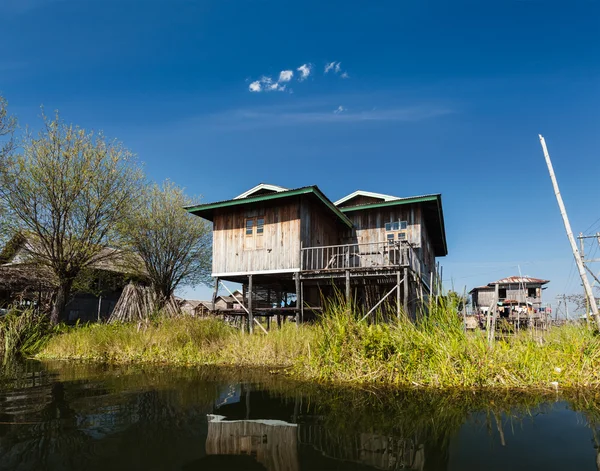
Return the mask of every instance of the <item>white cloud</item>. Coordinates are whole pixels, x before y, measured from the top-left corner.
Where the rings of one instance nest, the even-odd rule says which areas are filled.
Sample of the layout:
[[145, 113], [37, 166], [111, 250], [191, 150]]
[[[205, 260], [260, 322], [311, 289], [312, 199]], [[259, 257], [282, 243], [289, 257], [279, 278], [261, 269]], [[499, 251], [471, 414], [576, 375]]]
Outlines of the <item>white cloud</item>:
[[262, 86], [260, 81], [253, 81], [249, 86], [249, 91], [252, 92], [261, 92], [262, 90]]
[[292, 79], [294, 74], [292, 70], [284, 70], [280, 72], [279, 79], [278, 81], [281, 82], [288, 82]]
[[299, 71], [301, 75], [298, 80], [301, 81], [305, 80], [311, 74], [312, 66], [310, 63], [306, 63], [308, 64], [304, 64], [297, 68], [297, 71]]
[[345, 78], [343, 79], [349, 78], [349, 76], [347, 72], [342, 70], [341, 66], [341, 62], [339, 62], [333, 61], [326, 64], [324, 70], [324, 74], [328, 74], [330, 72], [337, 75], [339, 74], [341, 78]]
[[329, 62], [331, 63], [327, 63], [325, 67], [324, 72], [326, 74], [330, 71], [336, 66], [336, 62]]
[[285, 91], [287, 85], [282, 85], [279, 81], [275, 82], [271, 77], [266, 76], [262, 76], [259, 80], [252, 82], [249, 86], [249, 92], [258, 92], [281, 91]]
[[334, 114], [339, 114], [347, 110], [346, 109], [344, 106], [340, 105], [335, 111], [334, 109]]

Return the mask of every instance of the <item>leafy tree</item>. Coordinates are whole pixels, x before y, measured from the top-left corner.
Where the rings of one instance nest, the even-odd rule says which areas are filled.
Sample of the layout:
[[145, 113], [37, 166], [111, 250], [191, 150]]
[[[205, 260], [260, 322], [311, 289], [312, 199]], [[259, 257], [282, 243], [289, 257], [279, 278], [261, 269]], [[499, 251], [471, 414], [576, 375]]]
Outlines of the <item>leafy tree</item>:
[[8, 211], [4, 220], [11, 232], [27, 234], [32, 242], [29, 252], [32, 259], [52, 274], [57, 290], [51, 313], [52, 323], [58, 322], [61, 318], [75, 279], [85, 269], [113, 257], [116, 252], [105, 247], [118, 245], [119, 234], [116, 229], [129, 215], [138, 203], [142, 187], [143, 175], [131, 153], [116, 141], [108, 141], [104, 136], [62, 122], [57, 112], [53, 120], [44, 115], [44, 125], [38, 134], [26, 133], [18, 152], [5, 152], [0, 157], [0, 200]]
[[[9, 155], [14, 148], [14, 133], [16, 126], [16, 119], [8, 114], [8, 105], [6, 99], [0, 95], [0, 160], [5, 156]], [[4, 230], [0, 230], [0, 245], [4, 245], [8, 240], [8, 232]], [[0, 219], [6, 212], [2, 200], [0, 200]]]
[[211, 226], [205, 221], [186, 212], [183, 207], [194, 204], [193, 200], [186, 196], [183, 190], [167, 180], [163, 185], [153, 184], [148, 186], [144, 194], [142, 206], [123, 227], [123, 232], [133, 256], [134, 266], [139, 266], [139, 259], [143, 260], [144, 274], [149, 280], [156, 297], [157, 309], [161, 309], [170, 298], [178, 286], [188, 286], [203, 282], [207, 283], [210, 278], [211, 258]]

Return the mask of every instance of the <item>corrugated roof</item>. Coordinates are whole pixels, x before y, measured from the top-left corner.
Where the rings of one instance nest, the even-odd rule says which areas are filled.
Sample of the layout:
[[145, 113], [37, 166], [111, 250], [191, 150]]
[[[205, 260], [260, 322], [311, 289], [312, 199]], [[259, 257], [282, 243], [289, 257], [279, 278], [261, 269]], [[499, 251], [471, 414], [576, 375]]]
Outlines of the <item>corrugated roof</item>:
[[401, 199], [398, 197], [384, 194], [365, 191], [361, 190], [358, 190], [340, 199], [334, 203], [337, 206], [358, 196], [362, 196], [374, 198], [379, 199], [385, 201], [389, 201]]
[[549, 283], [549, 280], [540, 279], [527, 276], [511, 276], [496, 281], [488, 284], [488, 286], [492, 286], [496, 284], [518, 284], [522, 283], [526, 284], [528, 283], [537, 284], [537, 283], [541, 284], [545, 284]]
[[202, 217], [210, 221], [213, 221], [213, 213], [214, 209], [237, 206], [295, 196], [307, 194], [312, 194], [326, 206], [345, 224], [351, 228], [353, 225], [349, 218], [342, 213], [323, 193], [316, 185], [304, 187], [271, 193], [245, 197], [245, 198], [227, 200], [223, 201], [193, 206], [184, 207], [190, 213]]
[[289, 189], [279, 186], [270, 184], [262, 183], [241, 194], [233, 199], [240, 199], [248, 197], [255, 193], [262, 191], [277, 192], [281, 192], [286, 191]]

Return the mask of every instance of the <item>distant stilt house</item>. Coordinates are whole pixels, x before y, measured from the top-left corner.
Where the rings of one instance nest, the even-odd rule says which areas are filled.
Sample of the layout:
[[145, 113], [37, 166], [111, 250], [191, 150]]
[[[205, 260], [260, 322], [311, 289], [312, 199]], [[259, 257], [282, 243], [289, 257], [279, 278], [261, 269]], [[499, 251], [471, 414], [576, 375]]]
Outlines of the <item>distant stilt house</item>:
[[[473, 310], [476, 313], [487, 313], [490, 308], [496, 303], [499, 309], [501, 317], [509, 317], [513, 312], [534, 313], [546, 312], [546, 308], [543, 304], [542, 299], [542, 294], [544, 287], [550, 281], [526, 276], [511, 276], [490, 283], [484, 286], [473, 288], [470, 292]], [[497, 287], [497, 300], [496, 297], [496, 285]]]
[[[126, 284], [133, 279], [140, 282], [139, 276], [131, 274], [118, 251], [108, 248], [102, 248], [96, 260], [82, 277], [80, 284], [75, 283], [70, 298], [65, 307], [65, 321], [69, 323], [105, 320], [109, 318], [123, 291]], [[15, 236], [0, 253], [0, 308], [17, 305], [48, 310], [52, 302], [55, 288], [52, 275], [48, 269], [35, 263], [36, 246], [33, 237]]]
[[297, 321], [308, 320], [323, 307], [323, 298], [340, 294], [368, 312], [379, 306], [397, 316], [402, 310], [415, 318], [419, 304], [439, 288], [436, 258], [447, 255], [446, 240], [441, 195], [437, 194], [403, 198], [362, 191], [357, 191], [333, 203], [316, 186], [288, 189], [273, 185], [261, 184], [232, 199], [187, 208], [188, 212], [213, 222], [213, 256], [212, 275], [218, 281], [238, 282], [243, 285], [243, 313], [247, 315], [294, 314]]

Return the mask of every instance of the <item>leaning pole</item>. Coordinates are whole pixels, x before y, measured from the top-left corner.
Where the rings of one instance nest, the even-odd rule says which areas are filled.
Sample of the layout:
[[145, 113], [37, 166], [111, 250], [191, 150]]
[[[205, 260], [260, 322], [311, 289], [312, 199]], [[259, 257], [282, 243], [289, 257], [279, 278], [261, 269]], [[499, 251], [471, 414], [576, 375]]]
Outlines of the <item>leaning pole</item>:
[[573, 254], [589, 303], [593, 315], [595, 319], [598, 330], [600, 330], [600, 317], [595, 297], [591, 286], [588, 280], [584, 265], [577, 247], [572, 231], [566, 210], [560, 192], [546, 144], [544, 138], [540, 133], [539, 137], [550, 176], [565, 228], [572, 250]]

